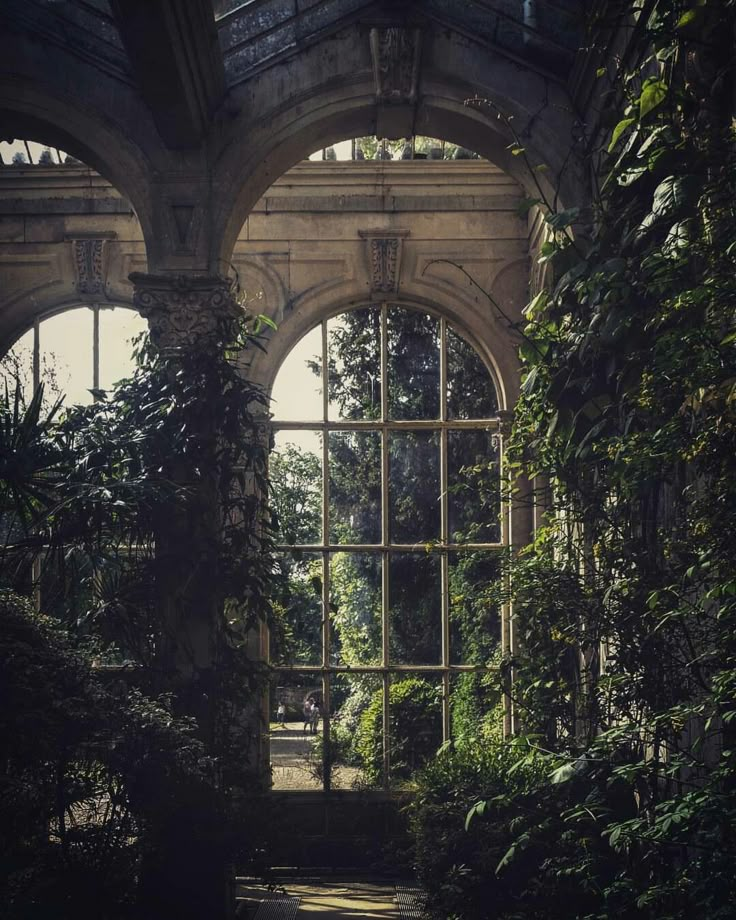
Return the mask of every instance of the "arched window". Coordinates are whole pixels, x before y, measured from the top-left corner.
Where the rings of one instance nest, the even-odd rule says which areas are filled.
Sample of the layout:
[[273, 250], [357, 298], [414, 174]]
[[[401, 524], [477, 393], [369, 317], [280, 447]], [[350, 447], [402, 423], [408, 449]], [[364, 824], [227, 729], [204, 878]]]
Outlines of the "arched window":
[[6, 379], [20, 380], [27, 401], [40, 382], [44, 382], [46, 403], [50, 403], [63, 395], [65, 405], [88, 404], [94, 399], [94, 390], [108, 390], [119, 380], [129, 375], [133, 371], [132, 342], [146, 327], [146, 322], [135, 310], [124, 307], [104, 307], [96, 305], [73, 307], [36, 320], [33, 326], [18, 339], [2, 359], [0, 366]]
[[[271, 697], [272, 714], [282, 702], [286, 708], [286, 726], [270, 731], [274, 788], [393, 788], [403, 786], [444, 740], [459, 734], [499, 730], [500, 706], [494, 680], [501, 640], [501, 616], [492, 594], [498, 554], [507, 539], [500, 495], [499, 403], [493, 379], [477, 351], [445, 320], [389, 303], [358, 308], [323, 322], [302, 338], [284, 361], [272, 389], [274, 507], [281, 531], [275, 633], [271, 638], [271, 661], [277, 670]], [[311, 696], [319, 706], [322, 732], [311, 737], [300, 711]]]
[[[146, 321], [132, 308], [93, 305], [72, 307], [37, 319], [32, 327], [19, 337], [11, 348], [0, 360], [0, 385], [7, 386], [10, 398], [14, 398], [15, 383], [20, 382], [25, 403], [29, 403], [40, 383], [44, 383], [44, 403], [48, 409], [61, 398], [64, 406], [91, 404], [95, 397], [95, 391], [111, 389], [116, 382], [131, 375], [134, 365], [132, 340], [146, 329]], [[91, 599], [91, 571], [88, 560], [83, 553], [48, 553], [45, 549], [26, 570], [28, 582], [23, 588], [34, 593], [37, 606], [48, 614], [58, 613], [73, 619], [86, 613]], [[120, 642], [119, 634], [105, 637]], [[106, 582], [100, 581], [99, 588], [104, 592]]]

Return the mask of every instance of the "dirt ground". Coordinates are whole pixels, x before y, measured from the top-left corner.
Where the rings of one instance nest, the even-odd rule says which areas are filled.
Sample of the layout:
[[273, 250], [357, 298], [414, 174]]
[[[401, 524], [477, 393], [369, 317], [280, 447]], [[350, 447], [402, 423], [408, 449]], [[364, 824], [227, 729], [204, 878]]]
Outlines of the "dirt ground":
[[[303, 731], [303, 722], [287, 722], [283, 727], [271, 722], [270, 731], [271, 763], [273, 779], [273, 789], [278, 790], [318, 790], [322, 788], [322, 782], [318, 776], [317, 769], [319, 762], [313, 751], [314, 742], [317, 736]], [[332, 784], [333, 788], [350, 789], [359, 778], [359, 769], [352, 767], [338, 766], [333, 768]]]

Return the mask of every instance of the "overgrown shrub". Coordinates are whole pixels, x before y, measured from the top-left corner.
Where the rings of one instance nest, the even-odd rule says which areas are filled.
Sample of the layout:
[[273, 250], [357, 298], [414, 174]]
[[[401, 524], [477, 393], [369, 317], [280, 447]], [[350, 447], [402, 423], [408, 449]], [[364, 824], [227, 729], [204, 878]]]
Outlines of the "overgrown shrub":
[[[152, 699], [99, 666], [103, 651], [96, 641], [73, 636], [55, 620], [37, 613], [27, 599], [0, 589], [0, 804], [0, 900], [6, 920], [33, 920], [47, 917], [104, 920], [138, 916], [141, 899], [151, 904], [166, 897], [166, 891], [145, 891], [148, 877], [159, 887], [162, 874], [155, 870], [162, 855], [180, 854], [177, 876], [169, 884], [191, 888], [193, 900], [210, 865], [221, 871], [226, 861], [244, 853], [246, 835], [252, 848], [252, 818], [258, 799], [245, 803], [226, 802], [212, 758], [207, 755], [192, 719], [174, 718], [167, 698]], [[209, 854], [209, 862], [190, 863], [194, 853]]]
[[[454, 746], [446, 746], [416, 776], [417, 794], [411, 808], [411, 825], [415, 840], [417, 873], [430, 898], [432, 909], [437, 915], [480, 920], [506, 910], [526, 887], [534, 866], [534, 852], [530, 850], [523, 859], [516, 860], [513, 870], [497, 876], [496, 869], [514, 841], [512, 825], [520, 810], [526, 808], [539, 777], [533, 762], [520, 768], [518, 751], [504, 742], [484, 744], [467, 740]], [[484, 814], [473, 819], [466, 830], [467, 814], [480, 799], [488, 801]]]
[[625, 864], [595, 832], [594, 811], [620, 812], [620, 790], [608, 771], [591, 768], [587, 761], [573, 767], [560, 783], [558, 774], [550, 775], [548, 759], [522, 739], [480, 742], [467, 739], [453, 746], [447, 745], [416, 777], [417, 795], [410, 808], [417, 874], [428, 894], [432, 911], [437, 917], [464, 920], [566, 920], [571, 917], [594, 917], [602, 885], [612, 882]]
[[[227, 867], [259, 848], [266, 821], [251, 817], [262, 806], [253, 750], [258, 738], [257, 692], [267, 680], [267, 667], [248, 658], [248, 629], [269, 617], [271, 528], [261, 512], [260, 497], [266, 493], [266, 447], [258, 435], [265, 395], [243, 375], [239, 355], [251, 344], [253, 328], [246, 319], [236, 329], [222, 329], [223, 339], [172, 358], [143, 342], [135, 374], [92, 405], [63, 412], [44, 410], [42, 386], [27, 403], [17, 386], [0, 393], [0, 584], [28, 593], [37, 588], [42, 608], [63, 622], [68, 632], [15, 601], [8, 609], [19, 641], [1, 649], [8, 659], [5, 691], [12, 704], [3, 738], [8, 738], [3, 783], [9, 788], [4, 886], [15, 917], [66, 915], [114, 916], [135, 899], [136, 919], [213, 916], [225, 910]], [[155, 694], [153, 699], [126, 682], [109, 684], [93, 661], [101, 656], [103, 640], [117, 644], [115, 661], [128, 663], [127, 677]], [[194, 654], [205, 634], [209, 640], [207, 661]], [[29, 668], [11, 666], [26, 657]]]
[[[389, 691], [391, 754], [391, 780], [403, 782], [410, 780], [415, 771], [431, 758], [441, 743], [442, 739], [440, 693], [437, 687], [422, 678], [409, 677], [398, 680], [391, 684]], [[371, 701], [361, 715], [355, 738], [354, 748], [368, 783], [377, 785], [381, 784], [383, 769], [383, 693], [379, 690], [373, 694]]]
[[500, 739], [503, 723], [502, 698], [498, 674], [494, 672], [465, 672], [456, 676], [451, 699], [451, 716], [453, 737], [457, 739], [483, 739], [487, 741], [496, 741]]

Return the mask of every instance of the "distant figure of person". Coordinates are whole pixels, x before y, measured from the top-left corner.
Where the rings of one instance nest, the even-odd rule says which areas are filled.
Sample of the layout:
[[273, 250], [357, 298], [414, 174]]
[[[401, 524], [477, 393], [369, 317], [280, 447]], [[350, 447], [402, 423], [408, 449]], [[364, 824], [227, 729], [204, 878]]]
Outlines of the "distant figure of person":
[[311, 726], [312, 716], [312, 712], [314, 704], [313, 698], [309, 697], [305, 702], [303, 708], [304, 723], [303, 730], [306, 733]]
[[316, 733], [318, 729], [318, 724], [321, 717], [321, 713], [319, 705], [315, 702], [312, 707], [311, 713], [310, 724], [310, 730], [312, 734]]
[[286, 707], [283, 701], [280, 701], [278, 705], [277, 712], [277, 723], [285, 728]]

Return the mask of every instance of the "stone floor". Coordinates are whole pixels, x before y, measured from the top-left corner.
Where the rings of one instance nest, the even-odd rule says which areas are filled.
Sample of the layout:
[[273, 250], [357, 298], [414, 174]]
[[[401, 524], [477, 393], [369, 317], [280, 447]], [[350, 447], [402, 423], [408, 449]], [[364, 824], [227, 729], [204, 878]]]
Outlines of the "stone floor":
[[[300, 902], [296, 920], [307, 918], [314, 920], [357, 920], [361, 918], [374, 918], [378, 920], [399, 920], [400, 915], [396, 905], [394, 884], [385, 882], [318, 878], [284, 880], [282, 889], [278, 893], [300, 898]], [[256, 886], [241, 885], [238, 889], [238, 920], [252, 920], [261, 901], [268, 893]]]

